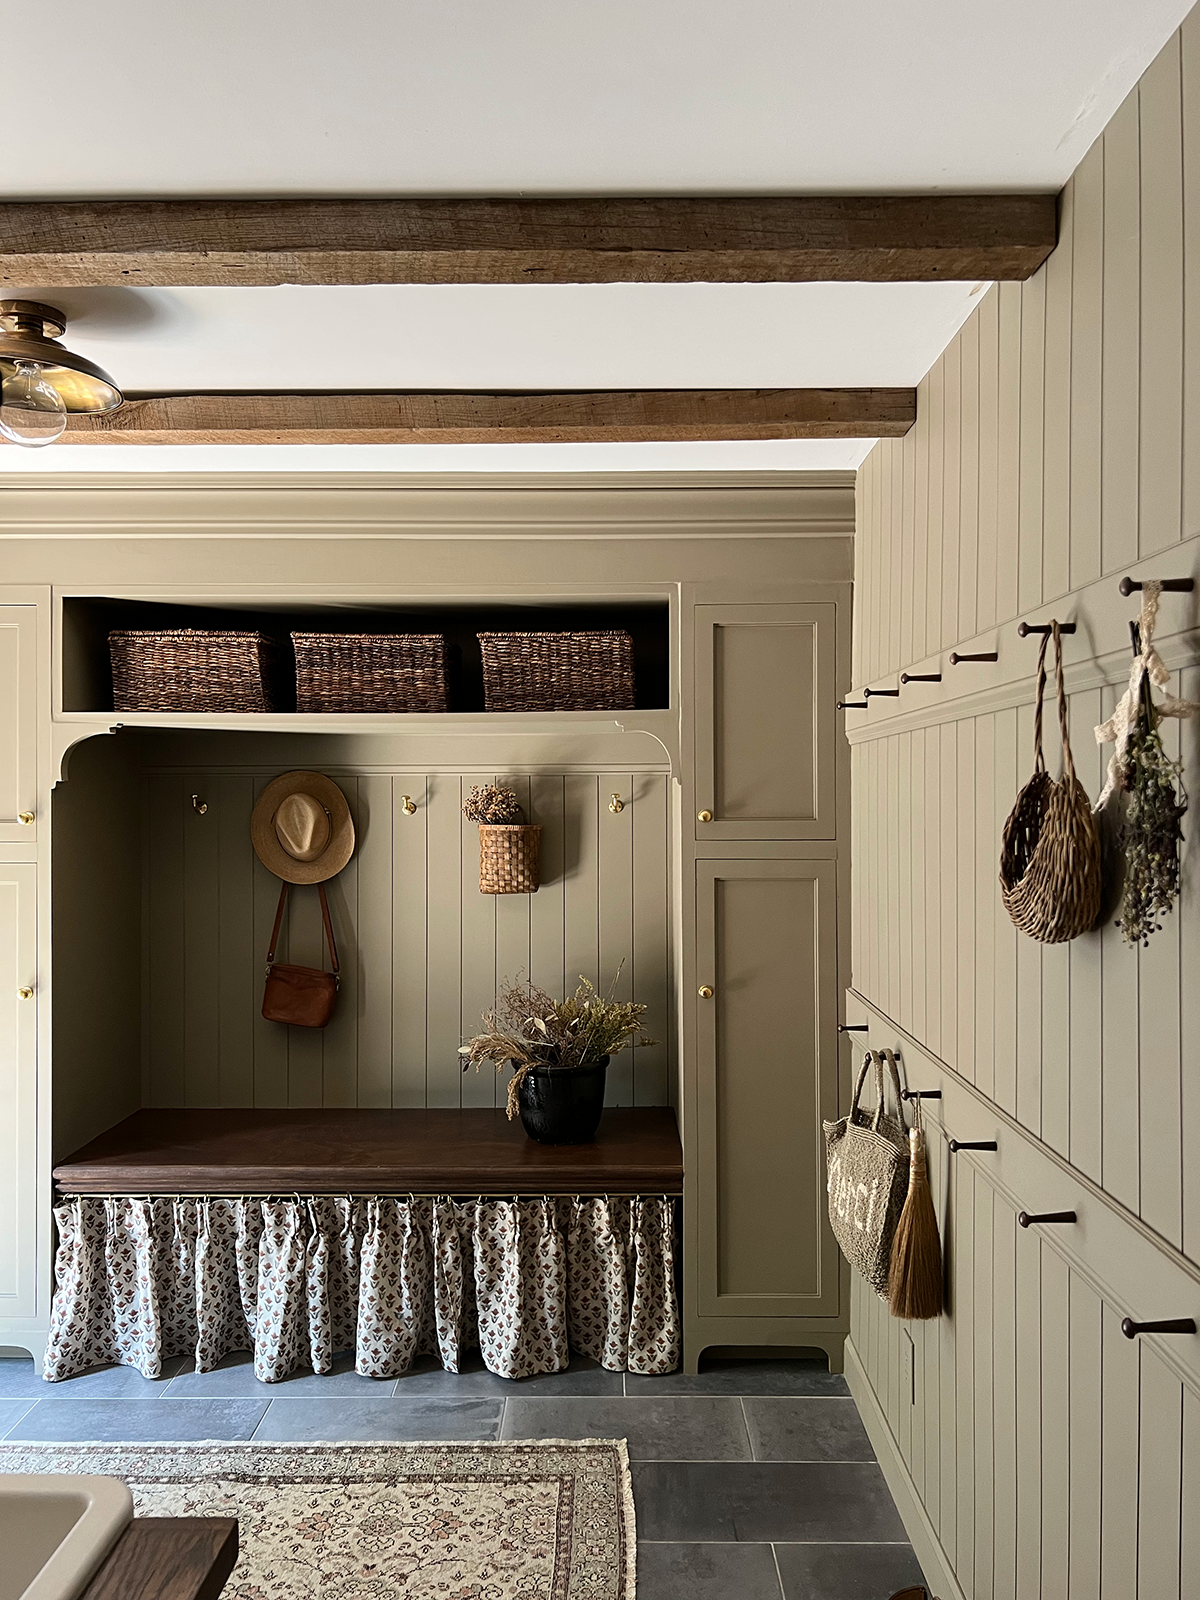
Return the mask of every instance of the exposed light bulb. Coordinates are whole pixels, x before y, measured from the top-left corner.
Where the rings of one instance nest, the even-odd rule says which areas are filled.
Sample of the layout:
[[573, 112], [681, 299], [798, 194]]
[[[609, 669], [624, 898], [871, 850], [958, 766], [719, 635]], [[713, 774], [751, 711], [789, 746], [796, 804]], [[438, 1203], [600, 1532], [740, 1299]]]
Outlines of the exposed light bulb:
[[53, 442], [61, 436], [66, 427], [66, 407], [63, 398], [43, 376], [44, 369], [40, 363], [32, 361], [17, 361], [11, 375], [6, 375], [0, 383], [0, 435], [20, 445], [39, 446]]

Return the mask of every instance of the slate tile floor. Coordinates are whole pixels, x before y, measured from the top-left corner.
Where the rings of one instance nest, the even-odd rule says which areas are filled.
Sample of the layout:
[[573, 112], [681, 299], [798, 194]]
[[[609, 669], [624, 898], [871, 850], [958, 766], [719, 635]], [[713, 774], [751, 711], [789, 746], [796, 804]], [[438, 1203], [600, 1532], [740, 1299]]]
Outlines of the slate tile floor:
[[400, 1380], [364, 1380], [344, 1357], [330, 1376], [302, 1374], [270, 1387], [256, 1382], [247, 1356], [234, 1356], [213, 1373], [196, 1374], [190, 1361], [172, 1360], [160, 1381], [146, 1381], [130, 1369], [104, 1369], [52, 1386], [43, 1383], [28, 1360], [0, 1359], [0, 1438], [17, 1441], [264, 1439], [275, 1441], [624, 1437], [630, 1446], [639, 1537], [638, 1600], [882, 1600], [922, 1577], [844, 1381], [814, 1361], [713, 1362], [698, 1376], [640, 1377], [609, 1373], [580, 1360], [567, 1372], [513, 1383], [486, 1372], [478, 1362], [462, 1375], [447, 1374], [428, 1359]]

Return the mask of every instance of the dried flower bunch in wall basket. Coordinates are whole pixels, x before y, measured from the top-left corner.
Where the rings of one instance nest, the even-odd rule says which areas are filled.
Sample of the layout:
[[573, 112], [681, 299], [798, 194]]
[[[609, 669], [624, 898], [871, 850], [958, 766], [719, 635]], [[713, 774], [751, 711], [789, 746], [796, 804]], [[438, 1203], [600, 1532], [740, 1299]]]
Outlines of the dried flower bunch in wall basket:
[[463, 816], [479, 825], [480, 853], [480, 892], [486, 894], [535, 893], [540, 885], [540, 825], [528, 823], [515, 791], [494, 785], [475, 785], [470, 791], [463, 807]]
[[[1101, 857], [1099, 836], [1088, 795], [1076, 776], [1069, 738], [1059, 622], [1052, 621], [1049, 632], [1043, 635], [1038, 658], [1034, 739], [1035, 763], [1033, 775], [1022, 789], [1004, 826], [1000, 862], [1000, 882], [1004, 905], [1017, 928], [1039, 942], [1059, 944], [1092, 929], [1099, 915], [1101, 899]], [[1042, 737], [1042, 705], [1046, 679], [1046, 652], [1052, 637], [1056, 655], [1056, 692], [1064, 769], [1057, 781], [1050, 778], [1045, 765]]]

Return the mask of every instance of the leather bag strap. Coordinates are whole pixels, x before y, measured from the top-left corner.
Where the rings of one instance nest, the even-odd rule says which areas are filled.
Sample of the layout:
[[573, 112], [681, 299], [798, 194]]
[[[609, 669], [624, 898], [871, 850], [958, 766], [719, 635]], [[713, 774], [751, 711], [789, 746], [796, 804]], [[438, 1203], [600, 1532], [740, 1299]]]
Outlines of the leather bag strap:
[[[340, 967], [324, 885], [318, 884], [324, 930], [330, 954], [334, 974], [340, 974]], [[274, 962], [276, 950], [290, 884], [283, 881], [267, 957], [268, 967]]]

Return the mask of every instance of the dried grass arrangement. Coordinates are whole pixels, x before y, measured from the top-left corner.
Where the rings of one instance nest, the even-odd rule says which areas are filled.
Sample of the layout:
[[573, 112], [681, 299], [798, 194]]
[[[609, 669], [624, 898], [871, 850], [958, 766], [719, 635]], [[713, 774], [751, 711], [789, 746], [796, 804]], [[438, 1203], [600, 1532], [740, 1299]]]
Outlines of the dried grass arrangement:
[[461, 1047], [464, 1074], [472, 1064], [478, 1071], [483, 1062], [493, 1063], [497, 1072], [508, 1063], [515, 1069], [507, 1092], [507, 1116], [512, 1121], [519, 1113], [517, 1094], [522, 1077], [532, 1068], [560, 1070], [590, 1066], [634, 1043], [652, 1045], [658, 1042], [643, 1035], [643, 1019], [648, 1008], [643, 1004], [615, 1000], [614, 995], [623, 962], [615, 973], [607, 996], [600, 995], [589, 980], [581, 976], [576, 991], [559, 1002], [537, 984], [508, 981], [499, 991], [495, 1008], [482, 1014], [483, 1032]]
[[1182, 764], [1169, 757], [1159, 731], [1164, 718], [1190, 718], [1198, 709], [1195, 704], [1166, 694], [1155, 704], [1151, 687], [1165, 688], [1171, 677], [1152, 642], [1161, 591], [1158, 581], [1145, 581], [1139, 620], [1130, 624], [1133, 653], [1129, 685], [1110, 720], [1095, 729], [1097, 742], [1116, 741], [1106, 783], [1095, 808], [1098, 813], [1115, 794], [1123, 800], [1124, 810], [1119, 832], [1119, 846], [1125, 867], [1120, 926], [1127, 945], [1148, 947], [1150, 934], [1163, 930], [1158, 917], [1172, 910], [1180, 888], [1179, 848], [1183, 841], [1182, 820], [1189, 805], [1182, 779]]
[[[1099, 836], [1090, 800], [1075, 773], [1069, 738], [1059, 625], [1056, 620], [1042, 640], [1038, 660], [1034, 733], [1035, 767], [1030, 781], [1023, 787], [1004, 826], [1000, 862], [1000, 884], [1004, 904], [1016, 928], [1041, 943], [1061, 943], [1092, 929], [1099, 915], [1101, 900], [1101, 853]], [[1047, 647], [1052, 637], [1056, 654], [1056, 690], [1063, 762], [1062, 776], [1055, 781], [1047, 774], [1043, 752], [1042, 719]]]

